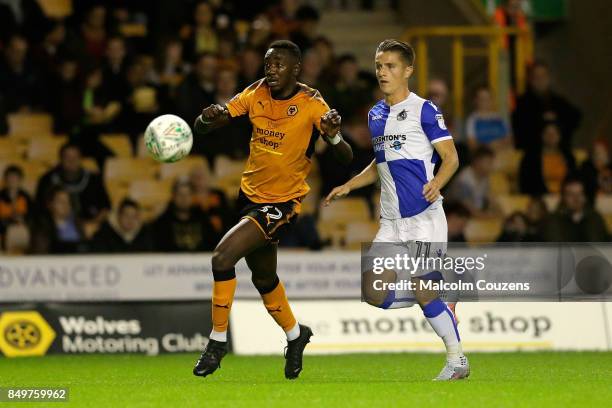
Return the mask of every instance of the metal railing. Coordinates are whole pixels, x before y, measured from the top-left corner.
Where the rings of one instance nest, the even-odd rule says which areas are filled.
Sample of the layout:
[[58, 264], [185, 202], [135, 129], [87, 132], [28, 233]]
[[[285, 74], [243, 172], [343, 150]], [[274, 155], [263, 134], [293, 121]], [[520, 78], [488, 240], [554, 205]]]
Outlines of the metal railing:
[[[416, 27], [406, 30], [402, 36], [402, 40], [409, 42], [415, 47], [416, 58], [415, 66], [418, 92], [422, 95], [427, 94], [428, 74], [428, 39], [434, 37], [449, 37], [452, 41], [452, 79], [453, 111], [454, 117], [459, 119], [464, 117], [463, 105], [465, 84], [464, 79], [464, 58], [469, 57], [485, 57], [488, 61], [488, 83], [495, 100], [499, 101], [500, 91], [500, 65], [501, 55], [506, 49], [504, 39], [508, 36], [516, 37], [514, 44], [514, 67], [509, 67], [515, 71], [516, 92], [521, 94], [525, 90], [528, 64], [533, 60], [533, 36], [530, 29], [512, 28], [505, 28], [488, 26], [448, 26]], [[486, 47], [466, 47], [463, 40], [468, 37], [480, 37], [486, 42]]]

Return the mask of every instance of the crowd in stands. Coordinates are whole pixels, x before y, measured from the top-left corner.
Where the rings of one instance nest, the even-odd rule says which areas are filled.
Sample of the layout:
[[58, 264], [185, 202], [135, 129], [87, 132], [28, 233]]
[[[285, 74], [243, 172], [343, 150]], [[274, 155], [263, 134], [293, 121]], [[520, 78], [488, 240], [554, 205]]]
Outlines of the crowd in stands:
[[[210, 103], [225, 103], [239, 91], [263, 76], [262, 65], [265, 48], [274, 39], [289, 38], [302, 47], [303, 59], [300, 81], [319, 90], [330, 106], [342, 113], [344, 138], [353, 146], [354, 160], [348, 168], [337, 165], [324, 143], [317, 145], [311, 193], [299, 222], [281, 238], [281, 245], [319, 249], [329, 245], [350, 247], [349, 242], [367, 241], [377, 222], [377, 186], [366, 187], [350, 193], [351, 211], [339, 211], [334, 223], [322, 222], [334, 208], [320, 209], [319, 199], [363, 169], [373, 158], [366, 118], [367, 109], [381, 97], [373, 73], [361, 70], [354, 54], [337, 55], [330, 39], [316, 35], [320, 15], [316, 8], [293, 1], [240, 2], [220, 0], [173, 2], [171, 8], [144, 1], [74, 2], [73, 12], [64, 18], [48, 18], [35, 0], [23, 0], [12, 7], [0, 1], [0, 136], [0, 168], [3, 176], [0, 193], [0, 236], [3, 250], [12, 253], [15, 240], [27, 240], [27, 245], [16, 246], [29, 253], [144, 252], [210, 251], [236, 220], [235, 198], [241, 169], [249, 151], [250, 126], [246, 118], [235, 120], [227, 127], [194, 139], [192, 167], [157, 164], [143, 155], [142, 133], [149, 121], [161, 113], [175, 113], [190, 122]], [[548, 65], [536, 61], [530, 68], [528, 90], [517, 98], [513, 113], [497, 112], [492, 92], [484, 86], [475, 90], [473, 110], [464, 121], [447, 119], [461, 155], [462, 167], [444, 192], [450, 241], [479, 241], [478, 232], [493, 220], [499, 228], [481, 240], [518, 241], [609, 241], [612, 188], [612, 161], [606, 140], [598, 138], [586, 155], [576, 156], [574, 135], [581, 118], [580, 109], [555, 91]], [[10, 118], [46, 112], [52, 119], [47, 131], [38, 129], [25, 135], [14, 129]], [[443, 78], [431, 79], [427, 97], [448, 113], [449, 89]], [[51, 138], [53, 150], [41, 155], [40, 163], [34, 160], [35, 146]], [[139, 199], [138, 187], [150, 182], [154, 199]], [[354, 220], [366, 234], [361, 236], [349, 225]], [[117, 177], [122, 159], [127, 165], [123, 178]], [[14, 140], [15, 147], [1, 140]]]

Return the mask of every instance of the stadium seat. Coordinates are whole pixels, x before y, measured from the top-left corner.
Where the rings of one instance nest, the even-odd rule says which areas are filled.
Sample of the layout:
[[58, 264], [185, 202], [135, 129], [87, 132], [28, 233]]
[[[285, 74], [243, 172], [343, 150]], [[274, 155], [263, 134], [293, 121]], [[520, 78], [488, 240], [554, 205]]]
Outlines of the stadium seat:
[[149, 221], [156, 217], [167, 205], [171, 197], [172, 179], [160, 180], [137, 180], [131, 183], [129, 190], [129, 197], [141, 205], [144, 221]]
[[317, 229], [322, 240], [325, 241], [329, 241], [332, 249], [338, 249], [343, 247], [346, 243], [346, 225], [337, 225], [319, 221], [317, 224]]
[[498, 171], [491, 174], [489, 180], [491, 193], [495, 195], [508, 194], [511, 192], [511, 188], [510, 183], [506, 174]]
[[581, 148], [577, 148], [572, 150], [576, 163], [577, 166], [580, 166], [584, 161], [588, 159], [589, 154], [587, 150]]
[[24, 151], [24, 146], [15, 141], [14, 139], [6, 137], [0, 137], [0, 160], [19, 160], [23, 158], [25, 150]]
[[358, 250], [361, 248], [361, 243], [366, 242], [371, 242], [374, 238], [379, 228], [379, 222], [375, 221], [366, 221], [362, 222], [351, 222], [346, 227], [345, 245], [347, 249]]
[[73, 0], [37, 0], [44, 13], [48, 17], [54, 19], [62, 19], [71, 15], [73, 11], [72, 6]]
[[165, 163], [160, 165], [160, 179], [165, 180], [172, 180], [182, 176], [188, 176], [194, 167], [202, 167], [209, 171], [209, 166], [207, 160], [201, 156], [188, 156], [177, 162], [173, 163]]
[[543, 198], [549, 212], [554, 212], [557, 208], [559, 203], [560, 197], [558, 194], [547, 194], [543, 196]]
[[147, 159], [123, 157], [112, 157], [107, 159], [104, 170], [104, 178], [107, 182], [124, 184], [127, 187], [133, 180], [143, 180], [156, 178], [158, 170], [158, 166], [156, 162]]
[[362, 221], [366, 222], [370, 220], [370, 216], [366, 201], [362, 198], [349, 197], [349, 198], [340, 199], [333, 202], [327, 207], [322, 207], [320, 213], [320, 221], [324, 223], [335, 224], [341, 224], [346, 225], [352, 222]]
[[51, 166], [55, 165], [58, 160], [58, 153], [61, 146], [67, 142], [67, 138], [60, 136], [42, 136], [31, 139], [28, 149], [27, 156], [29, 160], [33, 160], [41, 162]]
[[116, 157], [132, 157], [132, 146], [128, 134], [102, 134], [101, 139], [102, 143], [108, 147], [112, 151]]
[[504, 173], [510, 177], [511, 179], [515, 179], [517, 177], [521, 161], [523, 156], [523, 152], [519, 150], [513, 149], [506, 149], [508, 150], [503, 150], [496, 153], [495, 164], [495, 170]]
[[28, 228], [22, 224], [9, 225], [6, 231], [5, 242], [5, 249], [7, 254], [18, 255], [23, 254], [28, 250], [30, 236]]
[[468, 220], [465, 230], [465, 236], [467, 241], [471, 243], [478, 243], [495, 242], [502, 231], [502, 225], [503, 221], [501, 219], [493, 218], [476, 218]]
[[48, 135], [52, 134], [53, 124], [53, 120], [51, 115], [42, 113], [17, 113], [8, 115], [9, 135], [18, 137], [21, 135]]
[[82, 160], [82, 167], [86, 169], [93, 173], [98, 173], [100, 172], [99, 167], [97, 162], [94, 158], [88, 157], [84, 157]]
[[506, 216], [516, 211], [520, 211], [522, 212], [526, 211], [530, 198], [528, 195], [501, 195], [497, 197], [497, 201], [503, 212]]
[[596, 210], [605, 215], [612, 214], [612, 195], [608, 194], [608, 195], [601, 194], [596, 197], [595, 204], [595, 206]]
[[111, 203], [113, 209], [117, 207], [121, 201], [129, 195], [129, 190], [130, 186], [129, 183], [125, 183], [124, 181], [112, 181], [105, 180], [105, 186], [109, 196]]
[[214, 175], [216, 179], [236, 178], [240, 179], [245, 167], [245, 160], [233, 160], [226, 156], [222, 155], [215, 158], [214, 169]]
[[608, 214], [605, 214], [604, 216], [609, 234], [612, 234], [612, 213]]

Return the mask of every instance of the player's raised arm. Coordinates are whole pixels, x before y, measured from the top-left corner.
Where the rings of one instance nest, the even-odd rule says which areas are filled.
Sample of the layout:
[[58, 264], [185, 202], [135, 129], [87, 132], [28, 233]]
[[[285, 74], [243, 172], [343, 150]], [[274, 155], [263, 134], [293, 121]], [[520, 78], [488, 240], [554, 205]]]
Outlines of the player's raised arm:
[[378, 179], [378, 173], [375, 160], [373, 160], [362, 172], [355, 176], [343, 185], [336, 187], [329, 193], [324, 202], [324, 206], [328, 205], [335, 199], [343, 197], [349, 194], [352, 190], [361, 188], [377, 181]]
[[433, 144], [442, 161], [441, 165], [435, 177], [428, 183], [423, 186], [423, 194], [426, 200], [433, 203], [440, 195], [440, 191], [450, 180], [458, 168], [459, 164], [458, 155], [452, 138], [447, 140], [443, 140]]
[[204, 134], [228, 124], [230, 120], [230, 115], [227, 107], [218, 104], [214, 104], [207, 107], [203, 110], [201, 115], [196, 118], [194, 125], [194, 132], [197, 134]]
[[353, 154], [351, 146], [343, 139], [340, 133], [341, 123], [341, 117], [335, 109], [332, 109], [321, 116], [321, 120], [320, 124], [322, 133], [326, 141], [332, 149], [335, 158], [344, 165], [348, 165], [353, 159]]

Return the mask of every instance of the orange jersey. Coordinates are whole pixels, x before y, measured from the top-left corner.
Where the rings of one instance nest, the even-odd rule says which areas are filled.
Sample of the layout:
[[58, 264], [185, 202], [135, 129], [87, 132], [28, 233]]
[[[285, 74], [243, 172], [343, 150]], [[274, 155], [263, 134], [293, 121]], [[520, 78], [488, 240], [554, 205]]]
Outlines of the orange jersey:
[[300, 89], [292, 98], [285, 100], [277, 100], [272, 98], [269, 88], [264, 79], [249, 86], [226, 104], [231, 117], [235, 117], [248, 114], [253, 127], [250, 143], [250, 153], [241, 182], [241, 188], [248, 199], [256, 203], [279, 203], [302, 197], [307, 194], [310, 188], [305, 180], [311, 169], [311, 157], [314, 152], [314, 145], [320, 133], [320, 117], [330, 109], [317, 90], [298, 82]]

